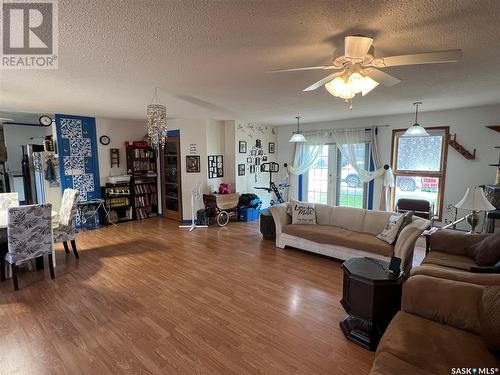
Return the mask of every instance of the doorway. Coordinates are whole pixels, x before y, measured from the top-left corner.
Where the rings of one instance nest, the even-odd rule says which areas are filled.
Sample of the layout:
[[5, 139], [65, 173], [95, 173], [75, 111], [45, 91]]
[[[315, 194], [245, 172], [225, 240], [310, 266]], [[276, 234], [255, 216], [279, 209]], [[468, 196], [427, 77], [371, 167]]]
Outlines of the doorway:
[[161, 152], [161, 177], [163, 194], [162, 201], [163, 215], [164, 217], [180, 221], [182, 220], [182, 196], [181, 173], [180, 148], [180, 135], [170, 136], [169, 134], [164, 148]]

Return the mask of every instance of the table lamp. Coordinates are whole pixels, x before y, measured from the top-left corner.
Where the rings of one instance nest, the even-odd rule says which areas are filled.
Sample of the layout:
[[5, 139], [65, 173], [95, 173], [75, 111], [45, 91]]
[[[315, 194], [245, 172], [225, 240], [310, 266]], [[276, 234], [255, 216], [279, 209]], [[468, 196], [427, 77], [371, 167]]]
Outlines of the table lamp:
[[467, 210], [471, 210], [471, 213], [466, 216], [467, 221], [471, 227], [470, 233], [474, 233], [477, 225], [479, 221], [479, 217], [478, 212], [484, 210], [488, 211], [491, 210], [495, 210], [495, 208], [487, 199], [482, 188], [476, 187], [472, 188], [468, 188], [464, 196], [454, 207]]

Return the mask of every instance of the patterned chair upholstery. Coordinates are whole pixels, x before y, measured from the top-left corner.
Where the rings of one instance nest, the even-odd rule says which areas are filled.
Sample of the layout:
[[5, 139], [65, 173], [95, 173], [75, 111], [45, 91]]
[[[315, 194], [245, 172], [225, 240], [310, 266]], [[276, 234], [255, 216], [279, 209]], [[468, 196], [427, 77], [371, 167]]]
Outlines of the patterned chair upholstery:
[[66, 253], [70, 253], [67, 242], [70, 241], [76, 258], [80, 258], [76, 246], [75, 236], [76, 232], [74, 223], [77, 210], [77, 205], [79, 198], [79, 191], [74, 189], [65, 189], [63, 194], [59, 216], [59, 226], [53, 229], [54, 239], [54, 243], [63, 243]]
[[8, 251], [5, 259], [12, 267], [12, 276], [15, 290], [18, 290], [18, 283], [16, 269], [16, 265], [22, 262], [48, 254], [51, 278], [54, 279], [54, 272], [52, 258], [52, 250], [53, 246], [52, 239], [52, 231], [51, 204], [44, 204], [15, 207], [8, 208]]
[[13, 193], [0, 193], [0, 210], [6, 210], [11, 207], [18, 207], [19, 205], [19, 195], [18, 191]]

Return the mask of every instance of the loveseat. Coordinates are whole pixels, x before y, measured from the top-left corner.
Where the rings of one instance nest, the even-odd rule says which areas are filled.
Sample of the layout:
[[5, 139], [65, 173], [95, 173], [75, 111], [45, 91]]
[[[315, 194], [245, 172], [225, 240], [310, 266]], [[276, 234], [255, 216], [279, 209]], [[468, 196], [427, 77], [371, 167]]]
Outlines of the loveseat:
[[288, 246], [329, 256], [342, 260], [347, 260], [354, 257], [370, 257], [388, 261], [393, 255], [402, 259], [401, 267], [408, 275], [412, 265], [414, 246], [417, 239], [428, 226], [430, 221], [414, 216], [411, 223], [402, 230], [393, 246], [381, 240], [376, 237], [386, 226], [393, 212], [378, 211], [320, 204], [315, 204], [316, 218], [317, 225], [291, 225], [291, 216], [287, 213], [288, 203], [269, 207], [276, 226], [276, 247], [283, 248]]
[[479, 242], [488, 237], [488, 234], [469, 234], [464, 232], [453, 230], [439, 230], [430, 236], [429, 251], [420, 266], [412, 269], [411, 275], [426, 275], [441, 278], [472, 283], [480, 285], [500, 285], [500, 274], [488, 273], [475, 273], [471, 272], [471, 267], [478, 267], [478, 266], [469, 247]]
[[500, 360], [497, 353], [500, 348], [500, 321], [497, 317], [500, 309], [500, 287], [488, 287], [422, 275], [409, 277], [403, 288], [402, 311], [398, 312], [389, 325], [378, 346], [370, 375], [390, 375], [399, 374], [410, 375], [467, 373], [474, 374], [496, 374], [495, 369], [500, 368]]

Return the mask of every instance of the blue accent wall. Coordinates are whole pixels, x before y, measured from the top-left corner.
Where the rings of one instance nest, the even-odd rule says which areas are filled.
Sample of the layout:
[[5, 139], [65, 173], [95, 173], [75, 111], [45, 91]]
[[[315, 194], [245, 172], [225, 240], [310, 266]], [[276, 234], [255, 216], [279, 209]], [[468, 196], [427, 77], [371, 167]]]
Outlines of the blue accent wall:
[[61, 189], [72, 188], [80, 191], [80, 200], [85, 201], [101, 197], [100, 188], [99, 170], [95, 118], [69, 115], [56, 114], [55, 119], [56, 124], [57, 142], [60, 169], [61, 183]]
[[[373, 209], [373, 205], [374, 185], [374, 180], [371, 180], [368, 184], [368, 197], [367, 208], [371, 210]], [[372, 156], [370, 154], [369, 159], [370, 157], [369, 168], [370, 171], [374, 171], [375, 169], [375, 167]]]

